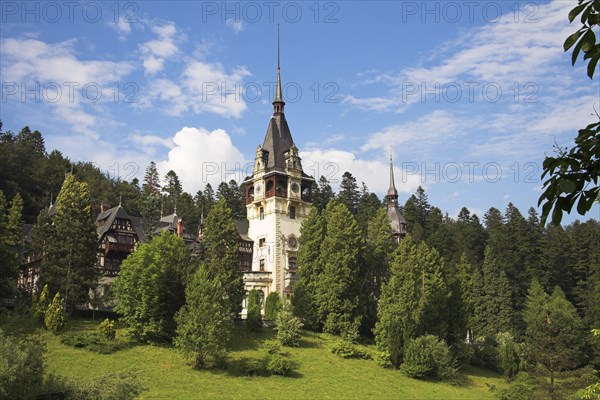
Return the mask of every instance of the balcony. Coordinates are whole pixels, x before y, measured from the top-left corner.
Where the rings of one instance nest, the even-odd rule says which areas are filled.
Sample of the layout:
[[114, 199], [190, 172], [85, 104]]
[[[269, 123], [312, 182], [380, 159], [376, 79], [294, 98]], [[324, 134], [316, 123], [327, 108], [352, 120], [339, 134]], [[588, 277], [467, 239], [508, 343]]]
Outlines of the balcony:
[[133, 244], [119, 243], [114, 243], [109, 242], [105, 243], [104, 251], [104, 255], [108, 254], [110, 252], [131, 253], [133, 250], [134, 246]]
[[269, 271], [270, 272], [264, 271], [245, 271], [247, 272], [243, 272], [243, 281], [246, 282], [272, 282], [271, 274], [273, 274]]

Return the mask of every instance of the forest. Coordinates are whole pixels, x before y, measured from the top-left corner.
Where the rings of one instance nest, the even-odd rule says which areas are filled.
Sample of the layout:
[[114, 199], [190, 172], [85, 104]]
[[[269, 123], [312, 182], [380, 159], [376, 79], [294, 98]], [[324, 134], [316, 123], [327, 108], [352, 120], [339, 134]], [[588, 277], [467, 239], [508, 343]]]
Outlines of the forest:
[[[409, 233], [398, 247], [394, 242], [383, 200], [346, 171], [337, 193], [324, 176], [313, 186], [313, 208], [301, 228], [298, 277], [291, 308], [283, 324], [341, 336], [343, 351], [353, 354], [355, 343], [375, 342], [379, 364], [416, 378], [455, 379], [460, 365], [477, 365], [501, 372], [512, 382], [502, 398], [563, 398], [594, 382], [600, 359], [599, 340], [592, 334], [600, 325], [600, 223], [592, 219], [567, 225], [542, 225], [533, 206], [525, 215], [510, 202], [504, 210], [491, 207], [481, 218], [464, 207], [454, 219], [432, 204], [421, 186], [401, 207]], [[141, 216], [147, 229], [161, 216], [176, 211], [183, 219], [186, 229], [194, 231], [203, 218], [207, 228], [200, 256], [191, 260], [175, 237], [157, 236], [144, 244], [125, 261], [115, 287], [118, 313], [138, 341], [172, 341], [186, 353], [195, 353], [196, 368], [204, 368], [227, 351], [226, 341], [241, 303], [243, 285], [237, 271], [235, 220], [245, 218], [244, 191], [236, 181], [222, 182], [215, 191], [209, 183], [194, 195], [184, 192], [177, 174], [171, 170], [161, 179], [153, 161], [145, 170], [144, 181], [119, 179], [89, 163], [72, 162], [57, 150], [47, 152], [41, 132], [25, 127], [18, 133], [0, 132], [0, 229], [2, 258], [2, 296], [13, 294], [18, 260], [13, 249], [26, 250], [20, 224], [31, 224], [44, 244], [36, 249], [36, 234], [32, 234], [32, 250], [52, 258], [53, 250], [80, 228], [78, 248], [89, 248], [86, 260], [74, 258], [73, 264], [93, 265], [93, 219], [102, 207], [122, 203], [129, 214]], [[45, 209], [60, 196], [72, 196], [71, 209], [57, 210], [54, 231], [43, 231], [48, 223]], [[203, 330], [192, 322], [204, 318], [219, 336], [201, 339], [214, 344], [198, 355], [198, 332]], [[157, 291], [169, 296], [163, 306], [127, 301], [143, 297], [139, 290]], [[88, 273], [79, 288], [67, 288], [70, 303], [82, 299], [96, 275]], [[157, 260], [154, 278], [160, 281], [139, 281], [150, 259]], [[51, 284], [62, 273], [49, 267], [45, 282]], [[54, 264], [59, 265], [68, 257], [56, 252]], [[510, 397], [525, 392], [527, 397]], [[221, 298], [230, 299], [219, 306]]]

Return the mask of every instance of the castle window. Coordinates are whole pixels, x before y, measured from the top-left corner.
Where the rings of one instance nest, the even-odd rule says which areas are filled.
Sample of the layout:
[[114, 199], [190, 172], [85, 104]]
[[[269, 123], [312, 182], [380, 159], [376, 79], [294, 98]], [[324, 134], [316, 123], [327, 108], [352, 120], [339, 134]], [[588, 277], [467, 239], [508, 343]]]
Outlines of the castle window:
[[264, 247], [265, 243], [265, 238], [260, 238], [259, 241], [259, 247], [262, 247], [260, 248]]
[[259, 210], [260, 220], [264, 220], [264, 208], [262, 207], [261, 206]]
[[288, 263], [288, 267], [290, 271], [296, 271], [297, 267], [297, 258], [295, 257], [289, 257]]
[[296, 208], [293, 206], [291, 206], [289, 210], [289, 215], [290, 219], [295, 219], [296, 215]]
[[260, 298], [260, 304], [261, 308], [263, 308], [265, 299], [265, 296], [264, 291], [259, 289], [258, 291]]
[[265, 261], [264, 259], [260, 259], [259, 264], [259, 270], [260, 272], [264, 272], [265, 268]]

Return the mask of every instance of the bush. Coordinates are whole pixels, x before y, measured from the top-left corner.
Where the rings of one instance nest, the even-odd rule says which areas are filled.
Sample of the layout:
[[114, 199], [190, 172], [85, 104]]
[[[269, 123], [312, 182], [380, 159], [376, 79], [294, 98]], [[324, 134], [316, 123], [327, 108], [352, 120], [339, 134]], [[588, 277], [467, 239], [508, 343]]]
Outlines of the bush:
[[265, 303], [265, 320], [270, 321], [274, 321], [278, 313], [282, 310], [282, 306], [281, 299], [279, 293], [275, 292], [271, 292], [267, 297]]
[[254, 332], [259, 331], [262, 327], [261, 307], [261, 303], [260, 296], [257, 290], [253, 289], [248, 293], [248, 303], [246, 323], [246, 327], [249, 331]]
[[110, 340], [114, 340], [116, 335], [116, 332], [115, 321], [107, 318], [99, 324], [98, 329], [101, 334], [107, 339]]
[[445, 342], [433, 335], [426, 335], [408, 342], [404, 350], [404, 361], [400, 368], [403, 373], [410, 377], [419, 379], [425, 377], [454, 380], [457, 375], [457, 370], [454, 366], [454, 361], [451, 356], [448, 347]]
[[347, 340], [339, 339], [331, 342], [330, 348], [332, 353], [337, 355], [342, 358], [349, 359], [347, 358], [364, 359], [370, 359], [371, 355], [367, 352], [363, 350], [356, 345]]
[[498, 354], [497, 345], [494, 339], [487, 337], [480, 337], [475, 340], [473, 346], [474, 348], [473, 365], [484, 367], [495, 371], [499, 371], [499, 358]]
[[518, 372], [519, 366], [518, 347], [514, 340], [513, 336], [509, 332], [498, 333], [496, 338], [498, 345], [498, 365], [506, 377], [510, 380], [512, 380]]
[[263, 344], [263, 349], [269, 354], [279, 354], [281, 351], [280, 343], [276, 340], [266, 340]]
[[232, 364], [230, 364], [230, 371], [234, 374], [238, 375], [251, 376], [267, 376], [268, 374], [266, 364], [266, 358], [259, 359], [253, 358], [242, 358], [237, 360]]
[[287, 358], [280, 354], [272, 354], [267, 357], [266, 369], [269, 374], [285, 376], [289, 376], [293, 370], [291, 361]]
[[7, 335], [0, 329], [0, 398], [5, 399], [11, 399], [26, 398], [34, 395], [38, 392], [43, 382], [44, 370], [44, 354], [46, 350], [45, 344], [41, 339], [27, 336], [19, 338]]
[[67, 400], [93, 399], [100, 400], [132, 400], [139, 396], [145, 389], [139, 380], [135, 372], [129, 371], [118, 373], [111, 373], [97, 377], [90, 381], [76, 381], [69, 380], [65, 382], [66, 389], [64, 392]]
[[102, 334], [98, 332], [91, 332], [87, 333], [83, 332], [79, 332], [75, 333], [61, 334], [60, 339], [61, 343], [70, 346], [77, 348], [84, 348], [90, 351], [102, 354], [111, 354], [124, 348], [128, 347], [128, 343], [123, 343], [112, 339], [108, 339]]
[[277, 314], [276, 321], [277, 338], [283, 346], [294, 347], [299, 347], [303, 325], [301, 321], [296, 317], [292, 313], [289, 309], [283, 309]]
[[376, 362], [380, 367], [387, 368], [392, 368], [393, 366], [391, 362], [391, 360], [390, 353], [386, 351], [377, 351], [375, 354], [374, 358]]
[[48, 285], [45, 285], [41, 293], [40, 294], [39, 298], [36, 298], [35, 291], [32, 295], [32, 313], [34, 318], [41, 323], [44, 324], [45, 315], [50, 303]]
[[66, 314], [64, 310], [62, 305], [62, 301], [60, 297], [60, 293], [56, 293], [52, 302], [46, 310], [44, 320], [46, 328], [50, 330], [55, 333], [63, 329], [66, 323]]

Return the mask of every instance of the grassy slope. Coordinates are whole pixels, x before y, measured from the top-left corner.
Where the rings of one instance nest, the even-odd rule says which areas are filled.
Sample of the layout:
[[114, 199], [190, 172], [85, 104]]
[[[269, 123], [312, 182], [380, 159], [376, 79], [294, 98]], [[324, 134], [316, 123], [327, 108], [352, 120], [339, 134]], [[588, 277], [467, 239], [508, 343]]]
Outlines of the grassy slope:
[[[192, 369], [186, 361], [175, 349], [156, 346], [137, 346], [108, 355], [102, 355], [61, 345], [57, 337], [47, 333], [48, 343], [48, 371], [62, 375], [84, 378], [94, 374], [137, 369], [145, 385], [149, 390], [142, 395], [142, 399], [185, 399], [238, 398], [335, 399], [366, 398], [387, 399], [479, 399], [493, 398], [486, 384], [504, 386], [502, 378], [486, 371], [471, 369], [468, 374], [469, 383], [465, 386], [458, 387], [443, 383], [421, 381], [407, 378], [397, 371], [383, 369], [371, 360], [344, 360], [330, 353], [326, 346], [326, 336], [308, 333], [304, 336], [301, 349], [287, 349], [293, 360], [298, 363], [296, 377], [235, 377], [221, 371], [197, 371]], [[257, 349], [263, 338], [271, 336], [273, 332], [267, 331], [260, 337], [249, 337], [239, 340], [231, 355], [233, 360], [240, 357], [258, 357]], [[72, 329], [91, 329], [91, 323], [76, 322]], [[124, 331], [120, 330], [118, 335], [123, 335]]]

